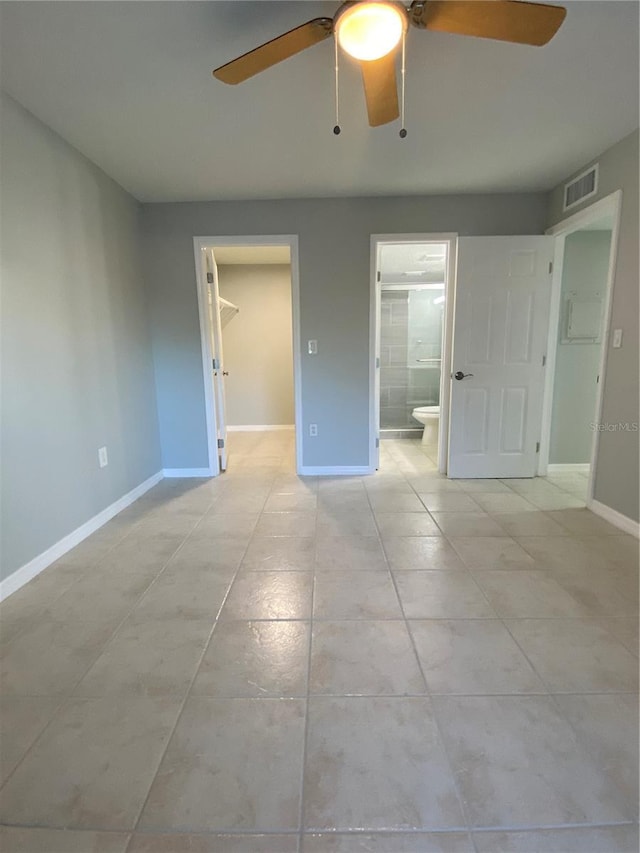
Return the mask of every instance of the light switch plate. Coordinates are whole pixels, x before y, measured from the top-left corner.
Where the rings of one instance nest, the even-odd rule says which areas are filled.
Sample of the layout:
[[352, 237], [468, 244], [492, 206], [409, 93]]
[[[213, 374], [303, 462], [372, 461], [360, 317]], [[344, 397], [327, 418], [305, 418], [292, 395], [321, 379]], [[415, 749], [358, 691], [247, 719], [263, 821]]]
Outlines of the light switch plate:
[[105, 446], [98, 449], [98, 454], [99, 464], [100, 468], [105, 468], [108, 464], [108, 460], [107, 447]]
[[308, 354], [311, 355], [316, 355], [318, 352], [318, 341], [316, 340], [309, 340], [308, 343]]
[[615, 329], [613, 333], [612, 348], [621, 348], [622, 344], [622, 329]]

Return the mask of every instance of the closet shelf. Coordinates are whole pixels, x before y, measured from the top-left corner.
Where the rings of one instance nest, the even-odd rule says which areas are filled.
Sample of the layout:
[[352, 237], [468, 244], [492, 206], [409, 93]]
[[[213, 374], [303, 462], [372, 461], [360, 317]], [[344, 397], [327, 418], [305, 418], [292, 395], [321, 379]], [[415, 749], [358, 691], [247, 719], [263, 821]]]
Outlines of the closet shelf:
[[229, 301], [221, 297], [219, 298], [221, 326], [224, 328], [238, 313], [240, 309], [235, 305]]

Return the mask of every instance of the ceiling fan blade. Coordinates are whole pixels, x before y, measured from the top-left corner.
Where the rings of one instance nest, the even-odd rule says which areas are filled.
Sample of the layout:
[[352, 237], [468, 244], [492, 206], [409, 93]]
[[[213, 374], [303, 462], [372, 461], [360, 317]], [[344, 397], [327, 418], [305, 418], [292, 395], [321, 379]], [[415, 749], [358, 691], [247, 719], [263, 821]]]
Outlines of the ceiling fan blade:
[[331, 36], [333, 31], [333, 22], [331, 18], [317, 18], [289, 31], [229, 62], [213, 71], [213, 76], [225, 83], [232, 84], [237, 84], [298, 53]]
[[388, 123], [398, 118], [399, 112], [395, 62], [395, 56], [393, 52], [377, 60], [360, 62], [362, 74], [369, 121], [370, 126], [374, 127]]
[[432, 30], [539, 46], [546, 44], [555, 34], [567, 15], [564, 7], [509, 0], [415, 0], [410, 9], [410, 20], [417, 26]]

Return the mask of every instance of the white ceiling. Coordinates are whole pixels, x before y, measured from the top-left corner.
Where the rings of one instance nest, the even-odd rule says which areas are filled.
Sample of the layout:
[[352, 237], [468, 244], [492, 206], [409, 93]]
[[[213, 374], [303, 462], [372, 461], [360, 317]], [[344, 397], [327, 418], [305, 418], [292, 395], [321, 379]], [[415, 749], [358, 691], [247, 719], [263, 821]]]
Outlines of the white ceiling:
[[227, 247], [216, 247], [214, 252], [216, 263], [220, 265], [245, 265], [250, 264], [269, 265], [278, 264], [287, 266], [290, 262], [290, 246], [229, 246]]
[[341, 136], [333, 135], [333, 45], [330, 39], [240, 85], [227, 86], [211, 78], [212, 68], [317, 15], [332, 16], [339, 3], [262, 1], [258, 2], [9, 2], [2, 3], [2, 88], [83, 152], [141, 201], [416, 194], [547, 189], [638, 126], [638, 2], [569, 0], [567, 20], [549, 46], [536, 48], [411, 29], [407, 44], [407, 139], [398, 138], [398, 124], [369, 129], [358, 69], [343, 61], [341, 79]]

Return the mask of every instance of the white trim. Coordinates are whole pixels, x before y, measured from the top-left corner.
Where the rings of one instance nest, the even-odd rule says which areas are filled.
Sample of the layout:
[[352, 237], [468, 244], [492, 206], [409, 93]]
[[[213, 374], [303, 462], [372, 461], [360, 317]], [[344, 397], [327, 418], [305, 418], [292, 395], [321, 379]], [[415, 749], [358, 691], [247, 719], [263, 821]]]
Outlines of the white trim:
[[379, 449], [376, 445], [376, 439], [380, 438], [379, 370], [376, 366], [376, 360], [380, 354], [380, 288], [377, 279], [378, 249], [381, 244], [416, 243], [448, 243], [447, 266], [445, 277], [445, 311], [443, 345], [441, 368], [439, 436], [438, 449], [438, 469], [440, 473], [447, 473], [450, 402], [452, 345], [458, 234], [453, 232], [437, 233], [372, 234], [370, 240], [370, 318], [369, 349], [370, 371], [369, 391], [370, 403], [369, 408], [370, 470], [375, 470], [379, 464]]
[[375, 467], [365, 466], [303, 466], [298, 473], [302, 476], [361, 476], [375, 473]]
[[596, 500], [592, 500], [587, 506], [592, 512], [627, 533], [637, 538], [640, 538], [640, 523], [635, 521], [619, 512]]
[[439, 432], [438, 457], [438, 468], [440, 473], [446, 474], [448, 469], [450, 423], [451, 391], [452, 361], [453, 353], [453, 337], [455, 310], [458, 252], [458, 235], [449, 235], [449, 249], [447, 257], [447, 268], [445, 282], [445, 323], [441, 369], [441, 391], [439, 428], [442, 432], [442, 440]]
[[0, 583], [0, 601], [8, 597], [34, 578], [49, 566], [109, 521], [163, 479], [163, 472], [159, 471], [133, 489], [54, 544], [46, 550], [15, 571]]
[[211, 336], [209, 332], [209, 302], [208, 285], [204, 275], [203, 250], [209, 248], [200, 242], [198, 238], [194, 238], [194, 244], [196, 279], [200, 332], [205, 402], [205, 413], [209, 469], [212, 476], [217, 476], [220, 472], [220, 463], [217, 444], [217, 426], [216, 403], [213, 383], [211, 379], [211, 374], [213, 359]]
[[369, 335], [369, 466], [373, 471], [379, 467], [380, 424], [380, 366], [378, 361], [380, 354], [380, 337], [381, 293], [377, 280], [378, 250], [378, 235], [371, 235], [370, 242], [370, 302]]
[[567, 235], [610, 214], [616, 215], [616, 210], [620, 205], [622, 197], [622, 190], [616, 190], [598, 201], [588, 206], [584, 209], [557, 223], [546, 230], [545, 234], [552, 236]]
[[266, 424], [254, 425], [248, 424], [250, 425], [227, 425], [227, 432], [250, 432], [254, 431], [258, 432], [267, 431], [283, 431], [281, 430], [291, 431], [295, 430], [295, 424]]
[[[564, 251], [566, 237], [608, 214], [613, 219], [603, 316], [603, 330], [600, 348], [599, 381], [597, 385], [594, 422], [598, 424], [602, 419], [607, 358], [609, 343], [613, 297], [619, 237], [622, 199], [622, 190], [617, 190], [602, 199], [548, 229], [546, 234], [556, 237], [551, 303], [543, 411], [543, 421], [541, 427], [541, 443], [538, 468], [538, 475], [544, 475], [548, 469], [552, 420], [552, 411], [557, 343], [557, 332], [559, 319]], [[587, 506], [593, 501], [600, 432], [594, 429], [589, 466], [589, 480], [587, 490]]]
[[588, 474], [590, 471], [590, 463], [551, 463], [547, 465], [547, 473], [581, 473]]
[[205, 410], [208, 445], [209, 466], [212, 473], [205, 476], [215, 476], [219, 471], [216, 426], [216, 417], [212, 383], [207, 381], [211, 363], [210, 343], [206, 325], [208, 306], [205, 283], [202, 277], [201, 250], [209, 248], [214, 249], [225, 246], [290, 246], [290, 258], [292, 307], [293, 358], [296, 454], [296, 471], [301, 474], [303, 454], [301, 368], [299, 258], [298, 235], [237, 235], [235, 236], [208, 236], [194, 237], [194, 246], [203, 368], [203, 376], [205, 395]]
[[170, 469], [163, 469], [163, 476], [168, 479], [177, 478], [210, 478], [216, 475], [208, 468], [172, 468]]
[[560, 319], [561, 297], [561, 291], [564, 263], [564, 237], [559, 237], [554, 244], [554, 253], [549, 310], [549, 327], [546, 348], [546, 359], [541, 422], [540, 427], [540, 447], [538, 459], [538, 476], [543, 476], [548, 472], [549, 462], [553, 408], [553, 396], [558, 343], [558, 331]]

